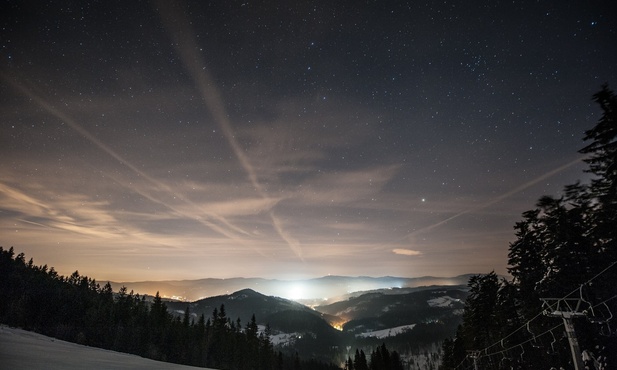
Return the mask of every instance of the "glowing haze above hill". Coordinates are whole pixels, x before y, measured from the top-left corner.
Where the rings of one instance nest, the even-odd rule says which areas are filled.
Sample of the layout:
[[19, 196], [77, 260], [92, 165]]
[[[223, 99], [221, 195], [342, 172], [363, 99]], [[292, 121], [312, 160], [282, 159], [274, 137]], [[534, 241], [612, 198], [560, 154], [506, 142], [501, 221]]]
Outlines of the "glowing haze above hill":
[[616, 82], [616, 22], [611, 2], [439, 2], [283, 2], [108, 2], [73, 2], [10, 2], [1, 4], [0, 59], [0, 243], [67, 274], [77, 269], [90, 277], [120, 281], [246, 276], [289, 279], [328, 275], [453, 276], [470, 272], [506, 271], [508, 241], [514, 239], [512, 225], [544, 194], [558, 195], [563, 186], [585, 177], [578, 153], [584, 130], [593, 126], [601, 114], [590, 98], [604, 82]]

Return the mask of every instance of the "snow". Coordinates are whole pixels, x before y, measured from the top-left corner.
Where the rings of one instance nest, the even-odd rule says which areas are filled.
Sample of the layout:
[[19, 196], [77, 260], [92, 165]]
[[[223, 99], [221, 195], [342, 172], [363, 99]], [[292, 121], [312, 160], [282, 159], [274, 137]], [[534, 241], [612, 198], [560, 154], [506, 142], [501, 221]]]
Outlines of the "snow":
[[[298, 339], [302, 337], [302, 334], [296, 332], [290, 333], [277, 332], [276, 334], [271, 334], [269, 338], [273, 345], [278, 346], [287, 346], [292, 344]], [[267, 328], [263, 325], [258, 325], [258, 333], [264, 333]]]
[[228, 297], [228, 300], [243, 300], [249, 297], [247, 296], [249, 295], [243, 294], [235, 296], [232, 295]]
[[301, 338], [301, 334], [297, 333], [282, 333], [280, 334], [270, 335], [270, 339], [273, 345], [287, 346], [293, 343], [299, 338]]
[[397, 327], [374, 331], [357, 334], [356, 337], [374, 337], [380, 339], [391, 336], [395, 336], [409, 330], [413, 329], [416, 324], [411, 324], [409, 325], [399, 326]]
[[461, 300], [447, 296], [441, 296], [443, 297], [432, 298], [434, 299], [430, 299], [426, 302], [428, 303], [430, 307], [451, 307], [452, 303], [455, 302], [461, 302]]
[[0, 369], [19, 369], [23, 370], [38, 369], [66, 369], [70, 370], [87, 369], [103, 369], [118, 370], [122, 369], [153, 370], [175, 369], [179, 370], [202, 369], [202, 368], [173, 364], [147, 359], [133, 355], [84, 346], [59, 340], [19, 329], [0, 326]]

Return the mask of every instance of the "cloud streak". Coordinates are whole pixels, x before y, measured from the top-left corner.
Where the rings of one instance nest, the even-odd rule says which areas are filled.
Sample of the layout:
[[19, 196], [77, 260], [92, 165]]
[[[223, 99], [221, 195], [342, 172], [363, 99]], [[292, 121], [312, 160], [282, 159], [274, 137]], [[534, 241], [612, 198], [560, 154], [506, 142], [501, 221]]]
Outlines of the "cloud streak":
[[[143, 196], [154, 202], [164, 206], [176, 212], [180, 215], [194, 220], [213, 230], [222, 234], [231, 239], [243, 242], [237, 233], [248, 235], [247, 232], [231, 224], [224, 218], [200, 208], [191, 201], [184, 197], [162, 182], [152, 177], [138, 168], [113, 150], [113, 149], [93, 135], [79, 124], [74, 119], [45, 100], [26, 87], [14, 81], [3, 74], [1, 78], [25, 96], [31, 99], [55, 117], [59, 119], [113, 158], [155, 187], [159, 191], [165, 192], [173, 197], [176, 197], [192, 207], [192, 213], [184, 212], [177, 207], [149, 194], [131, 186], [131, 189], [137, 191]], [[222, 224], [221, 226], [207, 219], [203, 219], [201, 214]]]
[[392, 250], [393, 253], [398, 255], [413, 256], [417, 256], [422, 255], [422, 252], [416, 250], [406, 249], [397, 248]]
[[559, 167], [549, 171], [536, 178], [525, 183], [486, 202], [457, 213], [445, 219], [415, 231], [409, 234], [405, 237], [399, 240], [400, 241], [407, 239], [413, 236], [431, 231], [443, 225], [464, 215], [476, 212], [489, 207], [506, 199], [517, 193], [518, 193], [538, 183], [559, 173], [568, 168], [581, 163], [583, 157], [580, 157]]
[[[206, 64], [200, 54], [192, 31], [189, 26], [190, 22], [184, 10], [176, 4], [159, 0], [156, 4], [158, 8], [158, 12], [175, 45], [178, 52], [187, 70], [192, 77], [200, 93], [202, 98], [221, 130], [227, 141], [248, 177], [256, 192], [266, 201], [269, 197], [261, 184], [251, 162], [239, 144], [226, 111], [224, 103], [213, 79], [206, 68]], [[275, 214], [272, 209], [268, 214], [274, 228], [280, 237], [287, 242], [289, 248], [298, 258], [302, 259], [302, 249], [300, 243], [289, 234], [283, 227], [283, 223]]]

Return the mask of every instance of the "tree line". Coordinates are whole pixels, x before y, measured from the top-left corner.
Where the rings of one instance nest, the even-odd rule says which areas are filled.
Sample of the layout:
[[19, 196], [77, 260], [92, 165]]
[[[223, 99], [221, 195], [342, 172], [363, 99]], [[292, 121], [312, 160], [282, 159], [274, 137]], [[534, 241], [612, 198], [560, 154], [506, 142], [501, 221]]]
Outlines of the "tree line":
[[172, 315], [158, 293], [150, 303], [144, 296], [127, 291], [125, 287], [115, 294], [108, 282], [102, 286], [93, 279], [81, 275], [76, 271], [68, 277], [60, 276], [53, 267], [34, 265], [32, 258], [27, 263], [23, 253], [16, 255], [13, 248], [6, 250], [0, 247], [0, 322], [9, 326], [18, 327], [70, 342], [122, 352], [129, 353], [156, 360], [196, 366], [235, 370], [253, 369], [276, 370], [322, 370], [339, 369], [335, 365], [300, 359], [298, 355], [290, 356], [275, 350], [270, 338], [268, 330], [259, 332], [255, 316], [244, 326], [239, 319], [234, 321], [227, 317], [224, 305], [214, 310], [211, 317], [206, 319], [203, 314], [196, 318], [190, 312], [188, 306], [183, 315]]
[[350, 355], [345, 363], [345, 370], [403, 370], [404, 368], [400, 355], [395, 351], [390, 352], [383, 343], [382, 345], [373, 350], [368, 360], [364, 351], [356, 349], [353, 360]]
[[[341, 369], [337, 366], [313, 359], [301, 359], [298, 354], [288, 355], [276, 350], [270, 340], [269, 327], [260, 332], [254, 314], [247, 324], [243, 325], [239, 318], [234, 321], [227, 316], [224, 305], [214, 309], [211, 317], [206, 319], [203, 314], [196, 318], [187, 307], [183, 315], [172, 315], [158, 293], [151, 301], [123, 287], [114, 293], [109, 282], [102, 286], [93, 279], [81, 275], [76, 271], [68, 277], [60, 276], [53, 267], [35, 265], [32, 259], [26, 262], [23, 252], [15, 256], [14, 247], [7, 250], [0, 246], [0, 323], [33, 331], [59, 339], [99, 348], [134, 354], [151, 359], [188, 365], [233, 370], [256, 369], [279, 370], [328, 370]], [[372, 352], [368, 365], [363, 351], [356, 354], [358, 367], [349, 369], [365, 370], [402, 370], [399, 354], [394, 350], [391, 354], [384, 344]]]
[[[586, 155], [584, 161], [589, 167], [584, 171], [592, 175], [589, 184], [577, 183], [565, 186], [560, 197], [544, 196], [539, 199], [535, 208], [523, 213], [522, 220], [514, 225], [516, 239], [509, 246], [508, 269], [512, 280], [501, 279], [493, 272], [471, 278], [462, 324], [458, 329], [455, 337], [444, 342], [442, 369], [468, 368], [472, 364], [481, 369], [530, 369], [573, 368], [573, 361], [561, 318], [548, 315], [557, 306], [547, 306], [541, 298], [566, 298], [570, 301], [559, 302], [579, 305], [571, 309], [582, 315], [574, 320], [576, 334], [587, 368], [600, 370], [617, 366], [617, 334], [614, 323], [617, 316], [617, 158], [617, 98], [606, 84], [592, 99], [601, 106], [602, 116], [592, 129], [585, 131], [584, 140], [588, 143], [579, 152]], [[569, 310], [562, 306], [560, 313]]]

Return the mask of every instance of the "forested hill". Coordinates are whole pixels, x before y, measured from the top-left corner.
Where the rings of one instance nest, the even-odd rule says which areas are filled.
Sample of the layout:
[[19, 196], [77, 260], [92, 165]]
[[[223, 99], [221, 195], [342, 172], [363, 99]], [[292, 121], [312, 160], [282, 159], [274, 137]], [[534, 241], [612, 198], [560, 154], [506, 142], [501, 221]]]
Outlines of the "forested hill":
[[172, 315], [158, 294], [150, 304], [145, 298], [122, 289], [118, 293], [114, 293], [109, 282], [102, 287], [94, 280], [75, 272], [69, 277], [60, 276], [52, 267], [34, 265], [32, 258], [26, 262], [24, 254], [15, 255], [13, 248], [6, 250], [0, 247], [0, 323], [33, 331], [56, 338], [85, 345], [133, 354], [157, 360], [189, 365], [231, 369], [338, 369], [333, 365], [287, 356], [275, 351], [269, 337], [259, 333], [255, 319], [244, 324], [227, 317], [223, 306], [215, 310], [210, 318], [201, 315], [194, 321], [188, 311], [181, 317]]
[[[192, 303], [197, 315], [188, 306], [181, 315], [170, 312], [158, 293], [151, 301], [124, 288], [115, 294], [109, 283], [102, 286], [94, 280], [75, 272], [69, 277], [60, 276], [52, 267], [35, 265], [31, 258], [27, 263], [24, 254], [15, 255], [13, 247], [7, 250], [0, 247], [0, 323], [28, 330], [70, 342], [137, 355], [156, 360], [203, 367], [236, 370], [336, 370], [338, 366], [325, 362], [329, 357], [313, 355], [302, 359], [297, 353], [284, 353], [275, 349], [267, 330], [259, 330], [255, 314], [244, 324], [239, 317], [232, 321], [226, 311], [224, 302], [246, 301], [231, 310], [236, 314], [243, 312], [245, 317], [251, 308], [284, 322], [291, 312], [295, 324], [309, 322], [311, 331], [320, 334], [319, 326], [329, 331], [319, 340], [328, 348], [339, 332], [330, 327], [317, 313], [297, 303], [274, 297], [268, 297], [248, 289], [223, 297], [215, 297]], [[353, 359], [349, 357], [346, 362], [358, 364], [360, 370], [402, 370], [402, 359], [396, 351], [391, 351], [384, 344], [375, 347], [367, 356], [361, 349]], [[274, 314], [257, 305], [257, 301], [272, 301], [267, 305], [279, 312]], [[207, 318], [203, 310], [213, 313]], [[298, 315], [306, 318], [298, 321]], [[219, 307], [210, 306], [221, 303]]]
[[319, 313], [299, 303], [282, 298], [273, 296], [267, 296], [251, 289], [242, 289], [234, 293], [206, 298], [191, 303], [185, 302], [168, 302], [167, 304], [170, 309], [175, 311], [184, 310], [189, 307], [191, 313], [198, 316], [202, 314], [207, 316], [211, 314], [215, 308], [225, 305], [228, 316], [234, 319], [240, 318], [242, 322], [248, 322], [254, 314], [258, 319], [258, 323], [265, 325], [269, 322], [267, 318], [274, 314], [286, 311], [301, 312], [313, 315], [319, 315]]
[[[592, 176], [590, 184], [577, 183], [565, 186], [560, 196], [542, 196], [535, 207], [523, 214], [523, 219], [515, 224], [516, 238], [509, 246], [508, 264], [513, 281], [501, 280], [493, 273], [475, 276], [471, 279], [462, 324], [453, 340], [447, 340], [443, 347], [445, 356], [442, 369], [488, 368], [541, 369], [561, 368], [572, 369], [576, 360], [578, 368], [599, 369], [617, 368], [617, 334], [614, 323], [617, 312], [617, 205], [617, 98], [606, 85], [593, 98], [601, 107], [602, 116], [594, 127], [585, 132], [584, 140], [588, 143], [578, 152], [586, 155], [587, 171]], [[563, 317], [572, 317], [573, 329], [566, 337]], [[568, 339], [576, 336], [581, 352], [571, 351]]]

